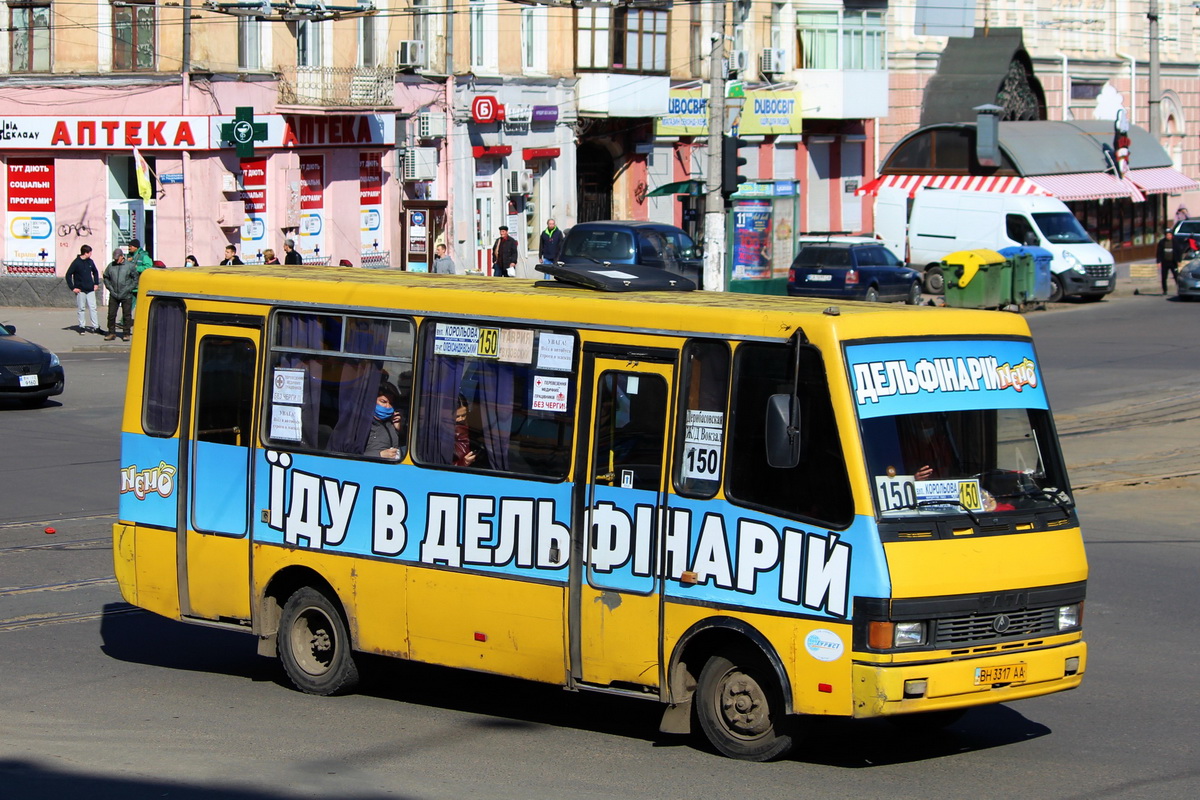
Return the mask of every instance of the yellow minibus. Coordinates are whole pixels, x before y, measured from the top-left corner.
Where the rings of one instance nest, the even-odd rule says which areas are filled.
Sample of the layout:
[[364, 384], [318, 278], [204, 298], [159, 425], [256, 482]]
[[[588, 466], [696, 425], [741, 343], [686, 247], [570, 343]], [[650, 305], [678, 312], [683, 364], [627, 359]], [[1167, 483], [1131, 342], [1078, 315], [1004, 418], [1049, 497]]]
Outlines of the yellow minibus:
[[541, 281], [314, 267], [301, 272], [254, 266], [149, 271], [143, 275], [122, 431], [119, 513], [113, 540], [116, 578], [127, 602], [169, 618], [248, 632], [302, 692], [326, 695], [349, 691], [357, 679], [356, 653], [369, 653], [659, 701], [664, 707], [662, 731], [700, 734], [723, 755], [750, 760], [778, 759], [803, 735], [805, 718], [819, 715], [944, 725], [967, 709], [1075, 688], [1087, 667], [1081, 626], [1088, 564], [1037, 355], [1024, 319], [1012, 314], [694, 291], [656, 269], [600, 265], [547, 268], [555, 276]]

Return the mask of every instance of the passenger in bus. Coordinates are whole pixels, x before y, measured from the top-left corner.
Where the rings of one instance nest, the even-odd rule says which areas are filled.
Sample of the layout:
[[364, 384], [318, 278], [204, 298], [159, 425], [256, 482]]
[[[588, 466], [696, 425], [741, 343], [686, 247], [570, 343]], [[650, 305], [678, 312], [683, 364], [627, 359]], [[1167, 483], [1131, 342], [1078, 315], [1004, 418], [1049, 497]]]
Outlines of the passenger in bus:
[[364, 450], [364, 454], [398, 462], [404, 456], [406, 449], [402, 433], [403, 427], [403, 418], [400, 409], [400, 393], [393, 384], [384, 380], [380, 385], [374, 408], [374, 415]]
[[458, 402], [455, 412], [455, 438], [454, 457], [452, 462], [453, 466], [474, 466], [480, 450], [472, 446], [468, 424], [469, 406], [465, 396], [459, 395]]
[[907, 471], [918, 481], [954, 477], [956, 473], [956, 462], [953, 443], [944, 421], [938, 413], [920, 412], [900, 421], [900, 440]]

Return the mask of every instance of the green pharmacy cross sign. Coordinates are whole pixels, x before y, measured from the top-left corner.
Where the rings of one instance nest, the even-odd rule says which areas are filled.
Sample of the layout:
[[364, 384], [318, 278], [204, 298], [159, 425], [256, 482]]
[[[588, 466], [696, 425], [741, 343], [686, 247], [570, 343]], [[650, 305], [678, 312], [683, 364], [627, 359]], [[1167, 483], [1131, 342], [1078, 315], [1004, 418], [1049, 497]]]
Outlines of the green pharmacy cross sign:
[[239, 107], [235, 108], [234, 122], [220, 125], [220, 135], [223, 141], [232, 142], [239, 158], [249, 158], [254, 156], [254, 141], [267, 141], [267, 124], [253, 122], [253, 107]]

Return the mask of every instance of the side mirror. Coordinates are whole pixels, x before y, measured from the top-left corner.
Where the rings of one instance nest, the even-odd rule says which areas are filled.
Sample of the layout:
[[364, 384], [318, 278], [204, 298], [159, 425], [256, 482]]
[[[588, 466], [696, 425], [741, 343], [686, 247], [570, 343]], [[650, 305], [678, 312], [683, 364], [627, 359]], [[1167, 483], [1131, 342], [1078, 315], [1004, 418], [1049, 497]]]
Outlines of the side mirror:
[[800, 439], [800, 418], [799, 399], [793, 394], [776, 394], [769, 397], [766, 413], [766, 455], [769, 466], [784, 469], [794, 468], [799, 462], [801, 448]]
[[17, 329], [15, 325], [5, 325], [6, 330], [11, 334], [16, 334]]

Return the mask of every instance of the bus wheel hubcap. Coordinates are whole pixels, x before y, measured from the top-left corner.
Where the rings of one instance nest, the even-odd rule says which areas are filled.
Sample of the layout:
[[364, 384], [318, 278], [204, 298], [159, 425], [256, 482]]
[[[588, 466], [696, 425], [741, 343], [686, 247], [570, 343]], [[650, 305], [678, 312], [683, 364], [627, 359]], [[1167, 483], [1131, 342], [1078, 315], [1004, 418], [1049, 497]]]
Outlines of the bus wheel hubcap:
[[722, 691], [721, 708], [723, 716], [731, 731], [743, 736], [756, 736], [767, 732], [770, 728], [767, 699], [763, 691], [756, 681], [740, 672], [732, 672], [727, 677]]

